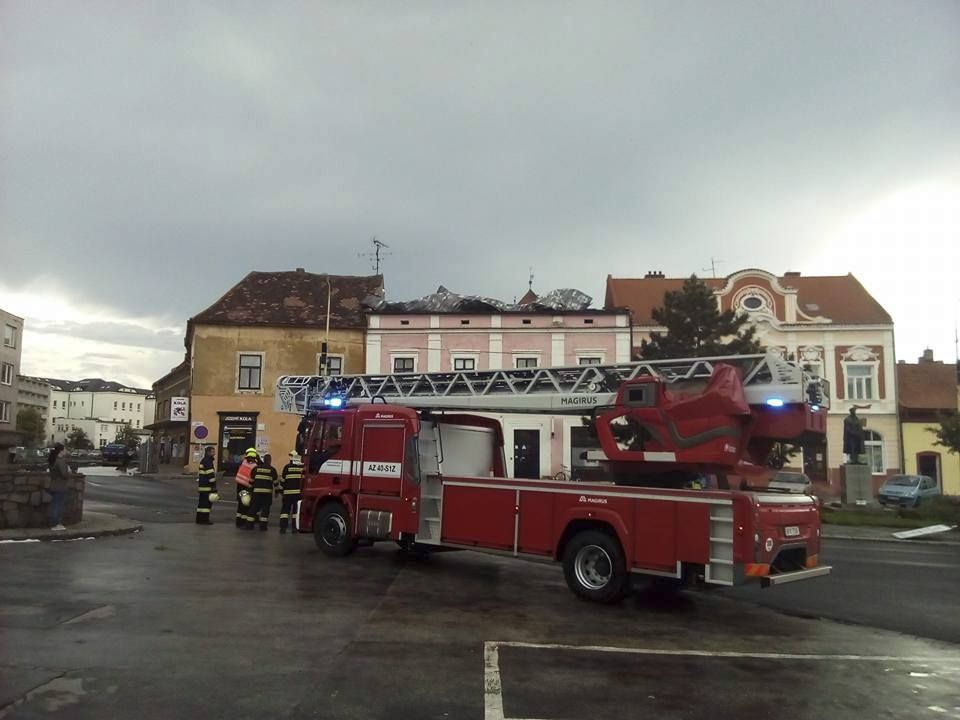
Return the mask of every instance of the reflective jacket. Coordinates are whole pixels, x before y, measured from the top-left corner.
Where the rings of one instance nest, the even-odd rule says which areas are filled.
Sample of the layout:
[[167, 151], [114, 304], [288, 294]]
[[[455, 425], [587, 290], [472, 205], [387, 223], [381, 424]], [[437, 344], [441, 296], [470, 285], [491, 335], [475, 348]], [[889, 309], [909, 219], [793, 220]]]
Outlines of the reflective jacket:
[[211, 492], [215, 489], [216, 475], [213, 458], [205, 455], [201, 460], [200, 467], [198, 473], [198, 488], [199, 492]]
[[304, 469], [303, 464], [299, 463], [290, 462], [282, 469], [282, 491], [284, 495], [298, 495], [301, 489], [301, 485]]
[[244, 459], [238, 468], [236, 474], [236, 481], [237, 483], [246, 487], [250, 487], [254, 471], [257, 467], [256, 463], [246, 459]]
[[276, 471], [272, 466], [266, 465], [258, 465], [253, 476], [253, 493], [257, 494], [264, 493], [273, 494], [278, 477]]

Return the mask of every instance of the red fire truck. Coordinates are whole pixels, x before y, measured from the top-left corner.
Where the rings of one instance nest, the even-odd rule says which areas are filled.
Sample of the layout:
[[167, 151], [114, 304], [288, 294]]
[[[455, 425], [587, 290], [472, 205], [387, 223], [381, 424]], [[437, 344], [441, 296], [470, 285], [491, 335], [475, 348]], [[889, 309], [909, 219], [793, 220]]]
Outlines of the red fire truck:
[[[807, 495], [730, 487], [731, 477], [762, 467], [773, 443], [824, 434], [828, 395], [824, 382], [772, 354], [561, 368], [327, 377], [286, 376], [277, 380], [277, 408], [307, 415], [302, 443], [307, 470], [295, 525], [302, 532], [313, 532], [319, 549], [329, 556], [345, 556], [360, 544], [390, 540], [408, 549], [457, 548], [560, 561], [570, 590], [585, 599], [614, 603], [626, 593], [632, 574], [651, 576], [659, 583], [731, 586], [754, 580], [768, 586], [825, 575], [831, 568], [819, 565], [820, 523], [816, 499]], [[608, 470], [609, 482], [508, 478], [501, 424], [491, 413], [580, 414], [596, 434], [598, 449], [588, 453]]]

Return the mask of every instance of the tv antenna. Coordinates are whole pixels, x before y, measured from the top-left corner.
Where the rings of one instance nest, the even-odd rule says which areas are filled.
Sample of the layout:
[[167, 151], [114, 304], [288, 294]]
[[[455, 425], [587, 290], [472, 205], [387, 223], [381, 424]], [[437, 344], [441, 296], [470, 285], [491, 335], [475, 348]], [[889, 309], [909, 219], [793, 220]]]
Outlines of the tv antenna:
[[381, 270], [382, 258], [393, 254], [389, 252], [382, 252], [386, 248], [390, 246], [373, 236], [370, 241], [373, 246], [373, 251], [366, 253], [358, 253], [358, 257], [369, 259], [375, 271], [375, 275], [381, 275]]
[[533, 268], [532, 265], [529, 269], [528, 284], [528, 289], [532, 291], [532, 285], [534, 278]]
[[703, 268], [702, 272], [710, 271], [713, 278], [717, 278], [716, 271], [716, 267], [718, 264], [722, 264], [723, 260], [717, 260], [712, 257], [710, 259], [710, 268]]

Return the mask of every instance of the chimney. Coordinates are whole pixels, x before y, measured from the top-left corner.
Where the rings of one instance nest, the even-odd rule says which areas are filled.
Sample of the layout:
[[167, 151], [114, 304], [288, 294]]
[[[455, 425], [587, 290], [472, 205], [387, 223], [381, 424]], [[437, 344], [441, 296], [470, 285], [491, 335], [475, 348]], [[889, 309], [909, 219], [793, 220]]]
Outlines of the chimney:
[[933, 350], [928, 348], [923, 351], [922, 357], [918, 360], [921, 362], [933, 362], [934, 360]]
[[660, 279], [664, 278], [664, 273], [661, 271], [648, 271], [645, 276], [645, 279]]
[[801, 276], [801, 272], [799, 271], [789, 271], [785, 273], [784, 277], [799, 277]]
[[301, 267], [297, 267], [295, 271], [302, 274], [305, 273], [305, 269]]

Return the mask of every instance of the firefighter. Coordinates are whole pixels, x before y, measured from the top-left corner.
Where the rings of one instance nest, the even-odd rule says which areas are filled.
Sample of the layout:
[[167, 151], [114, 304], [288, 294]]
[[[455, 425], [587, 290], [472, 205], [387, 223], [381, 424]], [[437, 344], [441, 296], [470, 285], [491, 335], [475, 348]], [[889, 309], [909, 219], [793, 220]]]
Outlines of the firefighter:
[[214, 446], [206, 446], [200, 465], [198, 475], [198, 502], [196, 514], [196, 524], [211, 525], [212, 496], [216, 490], [216, 472], [214, 466]]
[[259, 523], [260, 531], [266, 531], [268, 527], [268, 519], [272, 503], [272, 499], [278, 479], [277, 471], [272, 467], [272, 455], [266, 454], [257, 466], [253, 476], [252, 491], [252, 501], [248, 513], [252, 520], [246, 525], [247, 529], [253, 529], [255, 523]]
[[303, 466], [300, 455], [296, 452], [291, 452], [289, 456], [290, 460], [282, 470], [278, 493], [282, 500], [280, 519], [280, 533], [284, 535], [287, 531], [288, 522], [292, 518], [294, 509], [298, 500], [300, 499], [301, 485], [303, 474]]
[[253, 518], [249, 512], [248, 507], [243, 504], [242, 499], [242, 491], [249, 491], [252, 482], [253, 474], [257, 466], [258, 458], [258, 454], [255, 448], [250, 448], [246, 450], [244, 458], [237, 470], [236, 475], [237, 506], [236, 517], [236, 525], [239, 529], [245, 527], [253, 522]]

